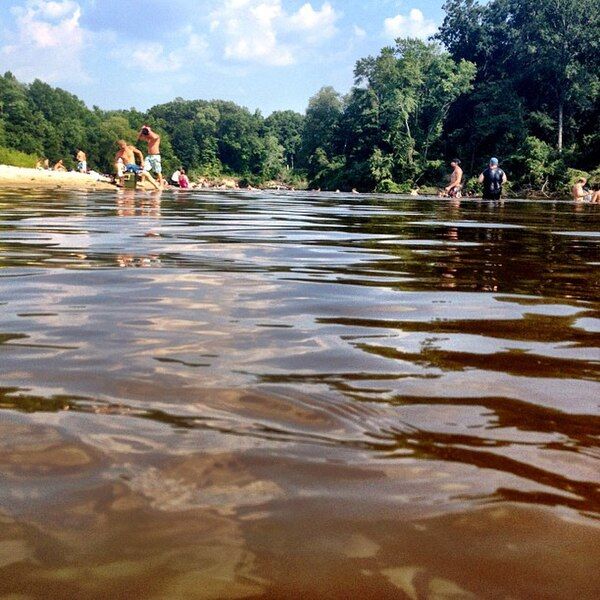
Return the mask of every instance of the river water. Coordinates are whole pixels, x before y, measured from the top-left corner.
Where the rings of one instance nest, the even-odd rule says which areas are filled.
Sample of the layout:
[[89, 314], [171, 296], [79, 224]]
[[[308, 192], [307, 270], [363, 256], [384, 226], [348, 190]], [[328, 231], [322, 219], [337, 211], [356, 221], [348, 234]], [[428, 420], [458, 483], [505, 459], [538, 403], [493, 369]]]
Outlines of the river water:
[[392, 598], [460, 600], [474, 598], [599, 598], [600, 592], [600, 207], [561, 202], [451, 200], [338, 194], [163, 192], [25, 192], [0, 190], [0, 598]]

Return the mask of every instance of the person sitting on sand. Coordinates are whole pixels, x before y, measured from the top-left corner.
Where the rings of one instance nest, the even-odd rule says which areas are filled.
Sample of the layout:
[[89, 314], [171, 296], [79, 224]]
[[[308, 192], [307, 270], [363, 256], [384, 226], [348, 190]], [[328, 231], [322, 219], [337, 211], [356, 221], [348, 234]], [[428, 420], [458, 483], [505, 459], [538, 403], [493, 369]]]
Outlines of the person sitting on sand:
[[187, 189], [190, 187], [190, 183], [185, 171], [182, 167], [179, 174], [178, 181], [179, 187], [183, 189]]
[[142, 182], [148, 180], [157, 190], [161, 187], [151, 175], [145, 171], [142, 166], [137, 165], [136, 160], [138, 156], [142, 165], [144, 158], [141, 151], [134, 146], [130, 145], [124, 140], [120, 139], [117, 143], [119, 150], [115, 155], [115, 167], [119, 173], [119, 158], [123, 162], [125, 172], [133, 173], [140, 176]]
[[61, 158], [54, 166], [53, 169], [54, 171], [65, 172], [67, 171], [67, 168], [64, 166], [63, 161]]
[[176, 186], [179, 186], [179, 178], [182, 168], [181, 166], [179, 169], [175, 170], [171, 176], [171, 183]]
[[600, 203], [600, 191], [593, 192], [586, 188], [587, 179], [583, 177], [578, 178], [571, 191], [572, 193], [573, 200], [578, 201], [596, 203]]
[[79, 149], [76, 154], [77, 166], [77, 170], [82, 173], [87, 173], [87, 157], [85, 153], [80, 149]]

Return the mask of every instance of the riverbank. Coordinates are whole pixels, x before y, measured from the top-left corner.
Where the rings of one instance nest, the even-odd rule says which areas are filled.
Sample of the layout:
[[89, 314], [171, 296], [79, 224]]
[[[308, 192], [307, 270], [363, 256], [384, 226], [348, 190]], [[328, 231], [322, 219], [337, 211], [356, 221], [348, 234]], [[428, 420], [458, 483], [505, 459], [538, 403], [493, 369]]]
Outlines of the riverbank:
[[51, 171], [28, 168], [0, 165], [0, 186], [5, 188], [9, 187], [18, 188], [46, 188], [100, 190], [114, 190], [115, 186], [108, 179], [96, 174], [87, 174], [76, 172], [67, 172]]

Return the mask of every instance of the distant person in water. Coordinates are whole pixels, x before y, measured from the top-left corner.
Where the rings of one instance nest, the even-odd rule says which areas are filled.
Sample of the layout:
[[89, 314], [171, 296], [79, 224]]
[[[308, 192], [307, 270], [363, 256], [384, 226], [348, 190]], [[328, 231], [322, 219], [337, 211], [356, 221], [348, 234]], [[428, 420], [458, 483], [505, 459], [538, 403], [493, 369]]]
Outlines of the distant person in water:
[[85, 153], [85, 152], [80, 149], [79, 149], [76, 154], [77, 166], [77, 170], [82, 173], [87, 173], [87, 157]]
[[148, 126], [144, 125], [141, 129], [138, 136], [138, 140], [147, 142], [148, 148], [148, 152], [144, 162], [144, 167], [147, 172], [154, 171], [161, 186], [164, 184], [162, 173], [162, 167], [160, 151], [160, 145], [161, 137]]
[[578, 178], [571, 191], [572, 193], [573, 200], [578, 201], [596, 203], [600, 203], [600, 191], [596, 191], [594, 192], [586, 188], [587, 179], [583, 177]]
[[[119, 164], [119, 159], [121, 160], [125, 170], [123, 171], [133, 173], [140, 176], [142, 181], [148, 180], [156, 189], [160, 189], [160, 186], [152, 176], [144, 170], [143, 166], [144, 158], [142, 152], [134, 146], [127, 144], [127, 142], [121, 139], [117, 143], [119, 149], [115, 156], [115, 166], [118, 174], [120, 169]], [[140, 161], [140, 166], [136, 162], [136, 157], [138, 157]]]
[[54, 166], [53, 169], [54, 171], [65, 172], [67, 171], [66, 167], [64, 166], [63, 161], [61, 158]]
[[463, 174], [463, 170], [460, 166], [461, 162], [458, 158], [454, 158], [450, 164], [453, 170], [450, 176], [450, 182], [448, 186], [444, 188], [447, 195], [452, 198], [460, 198], [461, 196]]
[[498, 167], [498, 158], [492, 157], [489, 162], [489, 166], [480, 175], [478, 179], [479, 183], [483, 184], [483, 199], [494, 200], [499, 200], [502, 192], [502, 187], [507, 181], [507, 177], [503, 170]]
[[178, 183], [180, 188], [184, 189], [188, 189], [190, 187], [190, 183], [185, 171], [182, 167], [179, 172]]

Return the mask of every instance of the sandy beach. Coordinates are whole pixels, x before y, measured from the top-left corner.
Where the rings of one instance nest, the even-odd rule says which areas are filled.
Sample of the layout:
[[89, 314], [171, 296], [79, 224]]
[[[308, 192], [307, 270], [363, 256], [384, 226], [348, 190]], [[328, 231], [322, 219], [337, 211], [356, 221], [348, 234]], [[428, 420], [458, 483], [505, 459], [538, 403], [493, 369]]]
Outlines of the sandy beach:
[[101, 176], [76, 172], [64, 172], [40, 170], [31, 168], [26, 168], [3, 165], [0, 165], [0, 187], [5, 188], [54, 188], [75, 189], [114, 190], [115, 186], [106, 180], [98, 180]]

